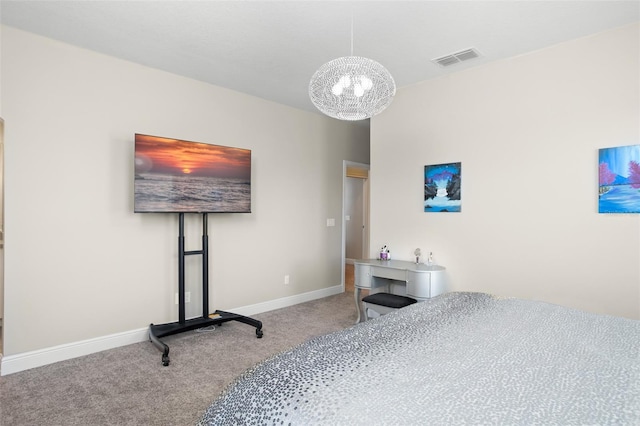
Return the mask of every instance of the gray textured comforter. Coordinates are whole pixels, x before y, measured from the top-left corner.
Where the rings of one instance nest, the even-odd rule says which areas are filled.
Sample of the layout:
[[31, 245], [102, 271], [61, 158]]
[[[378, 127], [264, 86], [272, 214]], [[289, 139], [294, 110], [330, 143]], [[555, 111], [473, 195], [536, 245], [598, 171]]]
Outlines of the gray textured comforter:
[[592, 314], [540, 302], [500, 298], [480, 293], [449, 293], [336, 333], [312, 339], [295, 348], [264, 361], [241, 376], [210, 406], [200, 421], [199, 425], [391, 425], [520, 424], [598, 425], [607, 424], [640, 425], [640, 321]]

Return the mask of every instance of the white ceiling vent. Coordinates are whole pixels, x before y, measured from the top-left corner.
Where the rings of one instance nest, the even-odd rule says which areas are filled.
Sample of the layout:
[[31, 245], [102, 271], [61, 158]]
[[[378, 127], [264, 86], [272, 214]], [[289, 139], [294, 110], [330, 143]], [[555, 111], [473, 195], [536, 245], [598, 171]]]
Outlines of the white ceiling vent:
[[442, 67], [445, 67], [453, 65], [457, 63], [473, 59], [481, 56], [475, 48], [468, 49], [451, 54], [438, 58], [431, 60]]

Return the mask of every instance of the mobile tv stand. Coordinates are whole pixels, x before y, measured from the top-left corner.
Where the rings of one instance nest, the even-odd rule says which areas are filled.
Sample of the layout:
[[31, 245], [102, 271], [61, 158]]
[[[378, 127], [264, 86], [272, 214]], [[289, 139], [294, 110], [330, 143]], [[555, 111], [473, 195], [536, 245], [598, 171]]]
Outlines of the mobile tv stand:
[[[159, 350], [163, 351], [162, 358], [162, 365], [169, 366], [169, 346], [162, 342], [160, 338], [208, 326], [224, 323], [230, 321], [238, 321], [255, 327], [257, 339], [263, 337], [262, 322], [245, 316], [228, 312], [217, 310], [213, 313], [209, 313], [208, 300], [208, 246], [207, 223], [207, 214], [203, 212], [203, 224], [202, 249], [195, 251], [184, 251], [184, 213], [179, 213], [179, 230], [178, 245], [179, 249], [178, 266], [178, 273], [179, 277], [178, 288], [179, 321], [170, 323], [155, 325], [150, 323], [149, 330], [149, 339]], [[202, 317], [185, 320], [185, 259], [186, 255], [202, 255], [202, 284], [203, 288], [202, 299], [203, 306]]]

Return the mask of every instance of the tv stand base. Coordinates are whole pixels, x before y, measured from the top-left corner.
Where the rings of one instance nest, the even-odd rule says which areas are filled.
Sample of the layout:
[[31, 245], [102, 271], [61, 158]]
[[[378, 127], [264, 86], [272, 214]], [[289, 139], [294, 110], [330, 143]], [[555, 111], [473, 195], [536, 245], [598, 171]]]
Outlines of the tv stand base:
[[163, 351], [162, 358], [162, 364], [167, 367], [170, 363], [169, 354], [169, 346], [160, 340], [160, 338], [213, 325], [220, 324], [231, 321], [238, 321], [247, 324], [256, 328], [256, 334], [257, 338], [263, 338], [262, 322], [249, 317], [223, 311], [217, 310], [210, 316], [214, 316], [213, 318], [209, 317], [202, 317], [186, 320], [183, 322], [175, 322], [155, 325], [150, 323], [149, 330], [149, 339], [159, 350]]

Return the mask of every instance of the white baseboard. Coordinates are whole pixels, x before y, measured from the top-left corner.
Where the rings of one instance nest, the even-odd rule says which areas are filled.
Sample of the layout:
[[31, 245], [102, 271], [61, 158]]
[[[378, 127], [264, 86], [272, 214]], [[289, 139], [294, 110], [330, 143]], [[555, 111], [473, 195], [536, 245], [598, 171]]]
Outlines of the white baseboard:
[[[3, 356], [0, 363], [0, 375], [2, 376], [82, 356], [131, 344], [148, 341], [148, 327], [61, 345], [13, 355]], [[339, 285], [302, 294], [287, 297], [229, 310], [240, 315], [249, 316], [258, 314], [341, 293], [343, 288]]]
[[10, 374], [29, 369], [98, 352], [105, 350], [140, 342], [148, 340], [148, 327], [144, 328], [81, 341], [8, 356], [3, 356], [0, 368], [0, 375], [4, 376]]
[[343, 292], [341, 284], [336, 286], [287, 297], [238, 308], [230, 309], [231, 312], [246, 316], [254, 315], [273, 310], [287, 307], [341, 293]]

